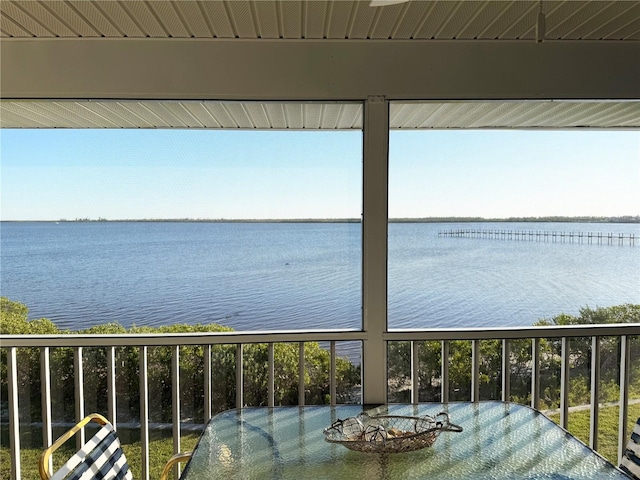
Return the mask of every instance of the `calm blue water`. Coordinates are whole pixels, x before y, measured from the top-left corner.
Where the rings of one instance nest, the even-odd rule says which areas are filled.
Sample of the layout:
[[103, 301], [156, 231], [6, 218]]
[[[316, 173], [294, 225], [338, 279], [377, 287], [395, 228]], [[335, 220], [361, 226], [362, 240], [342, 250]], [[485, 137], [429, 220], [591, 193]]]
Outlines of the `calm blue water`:
[[[125, 326], [217, 322], [238, 329], [269, 329], [360, 328], [361, 316], [361, 224], [213, 223], [5, 223], [1, 224], [0, 294], [30, 306], [30, 318], [48, 317], [62, 328], [77, 329], [107, 322], [119, 322]], [[627, 233], [640, 234], [640, 225], [619, 224], [389, 224], [389, 327], [527, 326], [539, 319], [563, 312], [574, 314], [583, 306], [607, 306], [625, 303], [640, 303], [640, 241], [633, 246], [540, 242], [438, 237], [438, 230], [454, 228], [484, 228]]]

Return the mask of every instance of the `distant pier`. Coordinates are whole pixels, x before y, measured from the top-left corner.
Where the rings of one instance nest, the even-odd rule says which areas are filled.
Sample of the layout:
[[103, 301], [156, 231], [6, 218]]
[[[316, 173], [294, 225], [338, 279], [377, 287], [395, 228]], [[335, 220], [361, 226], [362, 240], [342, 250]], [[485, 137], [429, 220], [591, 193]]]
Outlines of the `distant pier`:
[[484, 229], [451, 229], [438, 232], [438, 236], [449, 237], [471, 238], [504, 240], [525, 241], [551, 242], [568, 243], [579, 243], [605, 245], [626, 245], [635, 246], [636, 240], [640, 237], [632, 233], [577, 232], [555, 231], [516, 230]]

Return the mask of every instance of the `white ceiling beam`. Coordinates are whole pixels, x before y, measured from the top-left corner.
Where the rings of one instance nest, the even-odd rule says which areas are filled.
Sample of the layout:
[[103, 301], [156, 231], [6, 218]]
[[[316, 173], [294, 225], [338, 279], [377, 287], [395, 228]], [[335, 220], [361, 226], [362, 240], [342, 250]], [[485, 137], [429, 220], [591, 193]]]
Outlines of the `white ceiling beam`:
[[252, 100], [362, 100], [372, 95], [383, 95], [389, 100], [444, 99], [640, 99], [640, 44], [633, 42], [546, 42], [542, 44], [518, 42], [496, 42], [346, 41], [291, 41], [139, 39], [5, 39], [0, 44], [2, 63], [0, 74], [0, 95], [6, 99], [34, 98], [69, 99], [207, 99]]

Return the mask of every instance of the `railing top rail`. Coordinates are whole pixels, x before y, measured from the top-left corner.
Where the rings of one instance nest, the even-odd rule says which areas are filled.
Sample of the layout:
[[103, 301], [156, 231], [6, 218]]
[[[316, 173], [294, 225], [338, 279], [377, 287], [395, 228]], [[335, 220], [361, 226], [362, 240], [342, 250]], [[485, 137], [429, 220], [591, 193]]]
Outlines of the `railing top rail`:
[[574, 337], [640, 335], [640, 323], [625, 323], [621, 324], [557, 325], [548, 325], [517, 327], [483, 327], [436, 329], [395, 329], [385, 333], [384, 338], [388, 341], [415, 340], [456, 340], [544, 338]]
[[344, 329], [340, 330], [323, 330], [301, 331], [290, 330], [276, 331], [242, 331], [220, 332], [165, 333], [107, 334], [77, 334], [27, 335], [0, 335], [0, 347], [62, 347], [77, 346], [90, 347], [113, 346], [155, 346], [225, 344], [254, 343], [272, 343], [327, 341], [361, 341], [366, 339], [366, 333], [358, 330]]
[[[0, 347], [60, 347], [79, 346], [90, 347], [113, 346], [150, 346], [258, 343], [272, 343], [326, 341], [363, 341], [367, 339], [367, 332], [349, 329], [328, 330], [298, 331], [293, 330], [275, 331], [243, 331], [221, 332], [115, 334], [66, 334], [44, 335], [0, 335]], [[561, 326], [491, 327], [420, 329], [391, 330], [383, 334], [387, 341], [417, 340], [456, 340], [543, 338], [640, 335], [640, 323], [622, 324], [575, 325]]]

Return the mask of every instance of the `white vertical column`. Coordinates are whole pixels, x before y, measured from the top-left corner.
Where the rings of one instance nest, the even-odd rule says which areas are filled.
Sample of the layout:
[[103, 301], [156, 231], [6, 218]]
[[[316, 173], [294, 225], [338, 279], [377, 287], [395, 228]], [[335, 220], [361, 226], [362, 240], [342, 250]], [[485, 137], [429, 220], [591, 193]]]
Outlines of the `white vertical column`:
[[366, 335], [363, 347], [362, 369], [363, 403], [368, 404], [387, 403], [387, 350], [383, 335], [387, 330], [387, 242], [388, 220], [388, 160], [389, 138], [389, 105], [384, 97], [370, 97], [364, 102], [363, 155], [363, 222], [362, 226], [363, 244], [363, 329]]

